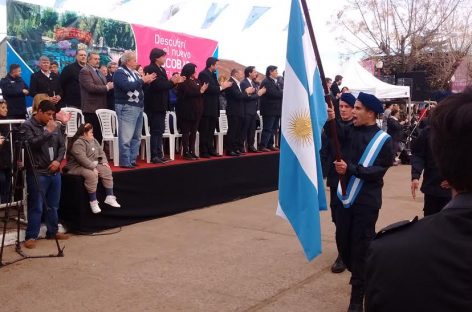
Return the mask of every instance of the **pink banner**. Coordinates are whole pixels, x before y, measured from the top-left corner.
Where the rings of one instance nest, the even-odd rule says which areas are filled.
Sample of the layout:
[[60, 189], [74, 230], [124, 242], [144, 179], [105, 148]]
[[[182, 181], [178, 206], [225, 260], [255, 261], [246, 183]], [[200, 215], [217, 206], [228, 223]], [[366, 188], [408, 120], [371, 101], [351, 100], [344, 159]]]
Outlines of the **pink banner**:
[[149, 27], [135, 24], [131, 24], [135, 35], [136, 41], [137, 55], [138, 63], [145, 67], [149, 62], [149, 53], [154, 48], [159, 48], [165, 50], [167, 54], [166, 64], [164, 66], [169, 77], [173, 72], [180, 72], [184, 65], [191, 62], [197, 65], [197, 73], [205, 68], [206, 60], [208, 57], [213, 56], [217, 48], [218, 42], [208, 39], [196, 37], [180, 33], [176, 33]]

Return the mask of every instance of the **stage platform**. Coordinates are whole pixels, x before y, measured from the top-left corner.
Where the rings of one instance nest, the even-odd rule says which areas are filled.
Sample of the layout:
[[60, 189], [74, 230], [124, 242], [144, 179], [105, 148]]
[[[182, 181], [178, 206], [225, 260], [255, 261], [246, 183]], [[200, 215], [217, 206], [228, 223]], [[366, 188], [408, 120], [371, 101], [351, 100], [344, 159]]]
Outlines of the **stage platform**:
[[114, 208], [104, 204], [105, 192], [100, 182], [98, 188], [97, 195], [102, 212], [98, 214], [93, 214], [90, 209], [88, 196], [83, 185], [83, 177], [64, 174], [62, 178], [62, 190], [59, 214], [61, 221], [71, 233], [90, 233], [144, 221], [234, 200], [262, 193], [277, 190], [278, 184], [279, 152], [249, 154], [238, 157], [223, 157], [190, 161], [178, 159], [170, 163], [157, 165], [138, 162], [139, 166], [135, 169], [125, 169], [112, 167], [114, 180], [114, 191], [121, 208]]

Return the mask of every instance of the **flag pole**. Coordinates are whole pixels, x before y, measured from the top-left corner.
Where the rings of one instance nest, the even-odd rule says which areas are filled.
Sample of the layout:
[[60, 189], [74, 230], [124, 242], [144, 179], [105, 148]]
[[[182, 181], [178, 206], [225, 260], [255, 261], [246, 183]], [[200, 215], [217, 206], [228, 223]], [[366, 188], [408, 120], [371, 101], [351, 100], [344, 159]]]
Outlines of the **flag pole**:
[[[325, 100], [329, 108], [334, 108], [325, 77], [324, 71], [314, 32], [306, 0], [300, 0], [301, 2], [304, 14], [311, 40], [317, 64], [319, 69], [323, 87]], [[338, 162], [342, 159], [341, 150], [339, 140], [337, 135], [335, 119], [328, 121], [329, 126], [330, 134], [332, 141], [333, 139], [335, 150], [335, 157]], [[339, 174], [339, 178], [341, 186], [342, 191], [342, 195], [346, 195], [346, 188], [345, 179], [344, 175]]]

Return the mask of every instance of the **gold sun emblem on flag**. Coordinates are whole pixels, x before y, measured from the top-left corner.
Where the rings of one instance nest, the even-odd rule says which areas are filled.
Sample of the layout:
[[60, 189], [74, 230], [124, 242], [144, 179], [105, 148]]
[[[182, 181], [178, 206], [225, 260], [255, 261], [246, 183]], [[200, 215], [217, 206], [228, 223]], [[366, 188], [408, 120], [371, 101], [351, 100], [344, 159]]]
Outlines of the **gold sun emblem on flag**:
[[303, 146], [307, 145], [313, 141], [313, 136], [311, 120], [310, 115], [308, 111], [302, 110], [304, 111], [299, 111], [292, 114], [289, 119], [288, 130], [290, 136], [299, 144], [303, 145]]

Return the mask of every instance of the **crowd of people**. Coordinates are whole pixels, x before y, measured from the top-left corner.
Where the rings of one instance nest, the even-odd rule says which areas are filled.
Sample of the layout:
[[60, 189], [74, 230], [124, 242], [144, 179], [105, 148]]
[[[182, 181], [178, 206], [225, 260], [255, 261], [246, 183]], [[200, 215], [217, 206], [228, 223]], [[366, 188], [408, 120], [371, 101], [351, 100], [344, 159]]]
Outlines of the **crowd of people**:
[[[31, 150], [30, 161], [26, 161], [28, 197], [28, 223], [25, 246], [34, 249], [38, 237], [41, 217], [46, 212], [47, 238], [68, 239], [67, 235], [58, 233], [58, 210], [61, 185], [60, 165], [66, 153], [68, 162], [62, 171], [84, 177], [92, 213], [101, 211], [96, 195], [97, 185], [100, 177], [106, 192], [105, 204], [117, 208], [121, 207], [113, 193], [113, 179], [106, 155], [101, 146], [100, 124], [95, 113], [97, 109], [107, 108], [116, 111], [119, 129], [119, 165], [124, 168], [135, 168], [141, 139], [144, 112], [148, 115], [151, 135], [151, 157], [153, 163], [165, 163], [170, 160], [164, 155], [163, 136], [167, 111], [175, 109], [182, 138], [183, 159], [219, 157], [215, 148], [214, 136], [222, 107], [226, 111], [228, 126], [225, 145], [227, 156], [236, 157], [247, 152], [256, 153], [277, 150], [275, 138], [279, 128], [283, 94], [283, 82], [275, 66], [267, 66], [264, 80], [260, 78], [254, 66], [232, 69], [228, 78], [217, 78], [218, 58], [209, 57], [200, 72], [194, 63], [185, 64], [180, 72], [169, 77], [165, 69], [166, 51], [156, 48], [150, 52], [148, 66], [138, 66], [135, 52], [125, 52], [118, 62], [100, 66], [100, 58], [97, 53], [78, 50], [75, 62], [66, 66], [61, 73], [56, 73], [52, 62], [43, 55], [39, 60], [40, 70], [32, 75], [29, 87], [22, 79], [20, 65], [13, 64], [0, 86], [6, 101], [0, 104], [0, 119], [26, 119], [25, 96], [33, 96], [33, 115], [20, 126]], [[435, 257], [436, 264], [443, 260], [441, 252], [435, 253], [434, 240], [425, 238], [426, 247], [419, 246], [420, 228], [429, 233], [438, 227], [460, 240], [466, 236], [466, 213], [459, 209], [444, 209], [470, 207], [470, 182], [463, 176], [470, 173], [470, 164], [465, 159], [471, 150], [461, 133], [472, 125], [470, 106], [472, 91], [448, 97], [436, 108], [430, 107], [432, 114], [421, 116], [421, 130], [411, 145], [411, 191], [414, 199], [419, 188], [419, 180], [423, 174], [421, 190], [424, 194], [424, 221], [403, 223], [376, 234], [375, 228], [382, 202], [383, 178], [390, 166], [397, 165], [405, 121], [401, 116], [402, 111], [398, 105], [383, 103], [373, 95], [360, 92], [357, 98], [345, 87], [341, 88], [343, 77], [338, 74], [334, 80], [326, 79], [334, 106], [328, 109], [328, 120], [322, 135], [323, 145], [320, 152], [330, 194], [331, 216], [336, 228], [336, 241], [338, 256], [331, 268], [334, 274], [350, 270], [352, 289], [348, 312], [364, 311], [364, 303], [372, 311], [400, 311], [391, 308], [398, 305], [380, 288], [398, 284], [391, 272], [383, 267], [398, 268], [399, 264], [388, 261], [395, 249], [403, 256], [399, 262], [407, 266], [407, 253], [423, 251]], [[3, 125], [0, 129], [0, 169], [1, 199], [5, 202], [11, 171], [11, 153], [3, 144], [8, 131]], [[82, 109], [85, 120], [66, 148], [64, 142], [65, 126], [71, 116], [61, 110], [62, 106]], [[259, 111], [262, 116], [263, 126], [259, 146], [255, 147], [255, 134]], [[397, 242], [402, 237], [414, 240], [417, 250], [405, 247]], [[200, 155], [195, 154], [197, 131], [200, 137]], [[408, 292], [396, 289], [405, 300], [412, 300]], [[448, 227], [446, 222], [462, 223], [457, 229]], [[329, 129], [329, 123], [335, 123], [336, 137]], [[460, 268], [450, 268], [451, 274], [463, 272]], [[464, 112], [460, 119], [453, 106]], [[440, 242], [446, 247], [453, 237]], [[402, 235], [389, 235], [398, 230]], [[457, 168], [465, 163], [464, 170]], [[34, 181], [34, 171], [39, 179]], [[462, 301], [470, 304], [470, 298]], [[451, 298], [456, 296], [451, 289]], [[464, 278], [463, 283], [471, 282]]]

